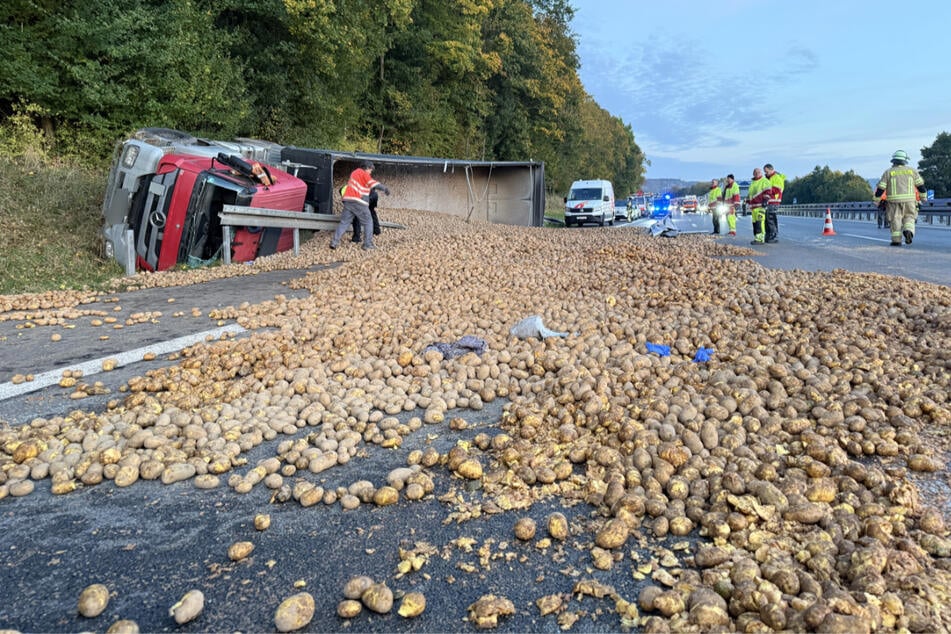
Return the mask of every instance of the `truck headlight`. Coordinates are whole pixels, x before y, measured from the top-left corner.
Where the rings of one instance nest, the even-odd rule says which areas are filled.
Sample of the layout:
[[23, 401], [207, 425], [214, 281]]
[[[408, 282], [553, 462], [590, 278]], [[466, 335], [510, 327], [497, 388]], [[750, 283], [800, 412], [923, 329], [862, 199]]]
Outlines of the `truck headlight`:
[[130, 145], [125, 148], [122, 160], [122, 165], [127, 168], [132, 168], [137, 158], [139, 151], [139, 147], [134, 145]]

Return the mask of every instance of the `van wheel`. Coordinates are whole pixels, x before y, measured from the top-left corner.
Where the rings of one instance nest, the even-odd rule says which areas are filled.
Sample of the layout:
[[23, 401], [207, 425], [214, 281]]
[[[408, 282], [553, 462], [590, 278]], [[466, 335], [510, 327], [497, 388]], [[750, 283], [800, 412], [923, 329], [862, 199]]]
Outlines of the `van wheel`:
[[604, 220], [603, 216], [599, 219], [599, 223], [598, 223], [600, 227], [603, 227], [605, 223]]
[[566, 227], [570, 227], [572, 226], [572, 222], [570, 219], [566, 218], [565, 221], [565, 225]]
[[613, 216], [612, 216], [611, 220], [610, 218], [608, 225], [613, 227], [615, 222], [615, 220]]

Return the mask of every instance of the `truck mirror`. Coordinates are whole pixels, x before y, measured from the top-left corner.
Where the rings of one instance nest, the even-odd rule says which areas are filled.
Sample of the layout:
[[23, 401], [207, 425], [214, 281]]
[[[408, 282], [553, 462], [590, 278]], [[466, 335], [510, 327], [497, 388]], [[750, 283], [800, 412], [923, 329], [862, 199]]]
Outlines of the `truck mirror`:
[[606, 195], [603, 197], [603, 201], [608, 202], [610, 201], [610, 197]]

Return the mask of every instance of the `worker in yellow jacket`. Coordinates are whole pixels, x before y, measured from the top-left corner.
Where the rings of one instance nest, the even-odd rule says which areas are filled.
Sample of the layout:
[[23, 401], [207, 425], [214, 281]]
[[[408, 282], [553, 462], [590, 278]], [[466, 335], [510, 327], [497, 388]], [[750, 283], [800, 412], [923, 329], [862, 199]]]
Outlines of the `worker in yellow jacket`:
[[754, 239], [750, 244], [763, 244], [765, 240], [765, 228], [766, 206], [771, 187], [769, 180], [765, 178], [762, 170], [758, 167], [754, 169], [747, 196], [747, 203], [751, 210], [751, 216], [753, 228]]
[[726, 208], [728, 231], [729, 236], [736, 236], [736, 211], [741, 202], [739, 184], [735, 182], [734, 175], [729, 173], [723, 188], [722, 200]]
[[785, 176], [775, 170], [772, 164], [766, 163], [763, 169], [764, 176], [769, 182], [770, 186], [769, 195], [766, 201], [765, 236], [765, 243], [769, 244], [778, 242], [778, 211], [782, 201], [785, 182]]

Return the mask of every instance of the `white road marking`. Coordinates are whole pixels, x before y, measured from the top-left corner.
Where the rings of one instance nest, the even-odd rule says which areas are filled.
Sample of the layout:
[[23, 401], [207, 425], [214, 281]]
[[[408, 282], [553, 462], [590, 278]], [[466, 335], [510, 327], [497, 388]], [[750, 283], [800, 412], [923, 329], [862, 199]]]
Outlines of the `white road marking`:
[[890, 242], [890, 238], [886, 239], [874, 237], [865, 236], [856, 234], [840, 233], [838, 234], [840, 235], [875, 241], [884, 242]]
[[219, 328], [183, 336], [178, 338], [84, 362], [76, 365], [36, 374], [32, 381], [16, 384], [9, 382], [0, 384], [0, 401], [39, 390], [52, 385], [58, 384], [65, 370], [81, 371], [84, 378], [102, 372], [103, 361], [115, 358], [119, 367], [142, 361], [145, 354], [151, 352], [157, 356], [178, 351], [207, 339], [218, 339], [223, 333], [244, 333], [246, 329], [236, 324], [231, 324]]

